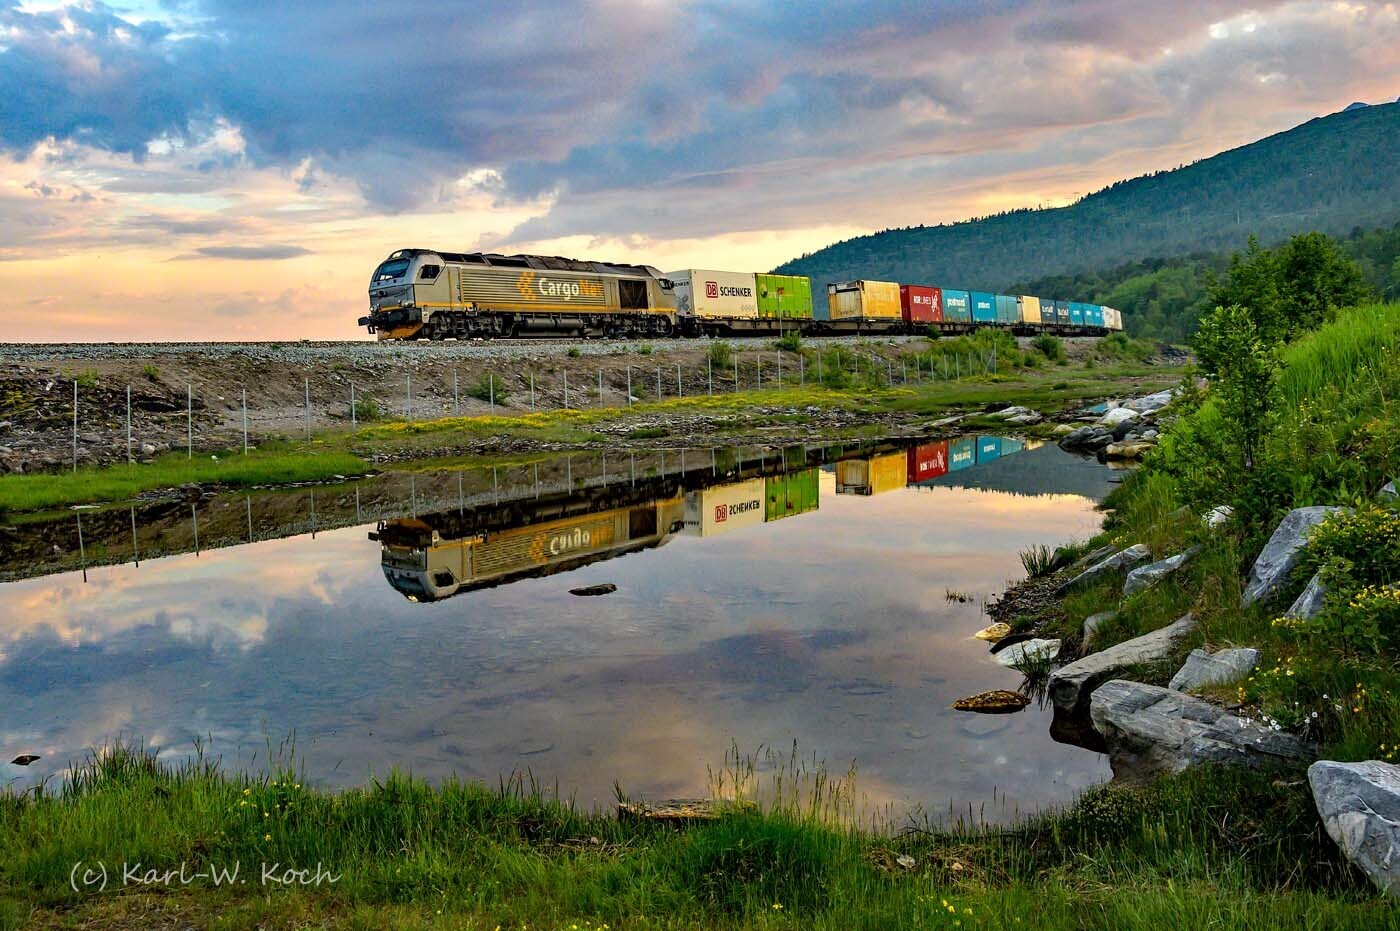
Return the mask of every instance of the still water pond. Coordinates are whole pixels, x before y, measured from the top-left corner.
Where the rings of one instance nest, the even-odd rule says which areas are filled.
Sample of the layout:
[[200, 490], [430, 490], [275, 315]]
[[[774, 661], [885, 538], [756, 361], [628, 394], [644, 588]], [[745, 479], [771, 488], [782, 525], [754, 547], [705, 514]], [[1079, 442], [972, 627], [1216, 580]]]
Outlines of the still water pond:
[[[610, 802], [614, 782], [651, 798], [704, 794], [727, 749], [792, 748], [840, 773], [855, 764], [858, 790], [870, 804], [940, 811], [987, 807], [989, 818], [1060, 803], [1109, 774], [1101, 756], [1051, 741], [1048, 710], [986, 717], [949, 709], [962, 695], [1021, 684], [969, 635], [985, 623], [979, 604], [1020, 574], [1019, 549], [1092, 534], [1111, 472], [1047, 446], [985, 437], [915, 446], [887, 443], [861, 449], [697, 450], [600, 454], [418, 474], [395, 473], [357, 484], [77, 514], [4, 530], [0, 590], [0, 755], [40, 754], [27, 770], [0, 762], [0, 778], [18, 785], [59, 774], [88, 748], [118, 736], [139, 737], [171, 758], [183, 758], [202, 737], [228, 767], [260, 769], [288, 734], [309, 779], [328, 785], [357, 785], [396, 766], [433, 780], [453, 774], [495, 782], [501, 774], [524, 770], [585, 804]], [[603, 582], [618, 586], [605, 597], [577, 597], [568, 590]], [[949, 590], [973, 595], [967, 603], [947, 599]]]

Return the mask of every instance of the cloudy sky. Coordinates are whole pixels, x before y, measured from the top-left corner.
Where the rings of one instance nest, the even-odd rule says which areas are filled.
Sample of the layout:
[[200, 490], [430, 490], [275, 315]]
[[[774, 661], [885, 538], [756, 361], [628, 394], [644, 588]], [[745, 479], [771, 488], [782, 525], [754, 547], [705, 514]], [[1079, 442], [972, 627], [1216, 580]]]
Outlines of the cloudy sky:
[[841, 238], [888, 227], [956, 220], [1013, 206], [1062, 204], [1117, 179], [1207, 156], [1359, 101], [1379, 102], [1400, 96], [1400, 4], [1386, 3], [1153, 0], [820, 3], [633, 0], [380, 4], [306, 0], [135, 0], [111, 5], [0, 0], [0, 285], [9, 296], [10, 339], [354, 338], [371, 268], [398, 246], [545, 252], [660, 265], [763, 269]]

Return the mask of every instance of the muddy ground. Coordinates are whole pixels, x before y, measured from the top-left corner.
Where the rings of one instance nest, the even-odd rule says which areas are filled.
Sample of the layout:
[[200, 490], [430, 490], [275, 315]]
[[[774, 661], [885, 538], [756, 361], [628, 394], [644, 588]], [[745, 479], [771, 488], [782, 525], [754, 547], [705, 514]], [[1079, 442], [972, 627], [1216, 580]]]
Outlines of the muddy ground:
[[[586, 407], [627, 405], [630, 373], [631, 397], [640, 400], [734, 390], [734, 367], [721, 371], [709, 363], [709, 342], [690, 340], [620, 342], [551, 340], [456, 343], [269, 343], [1, 345], [0, 356], [0, 472], [53, 471], [70, 465], [139, 460], [191, 443], [197, 453], [241, 446], [245, 396], [250, 443], [351, 425], [351, 391], [359, 401], [357, 420], [369, 415], [426, 419], [455, 414], [515, 413], [564, 407]], [[897, 381], [915, 377], [907, 357], [928, 344], [921, 336], [877, 339], [843, 338], [808, 342], [811, 350], [838, 345], [858, 353], [867, 367], [883, 368]], [[771, 339], [730, 340], [739, 364], [738, 383], [745, 389], [774, 383], [780, 357]], [[796, 354], [783, 353], [783, 381], [792, 385], [811, 374], [799, 369]], [[1092, 353], [1095, 339], [1064, 340], [1071, 361]], [[77, 449], [74, 442], [74, 384], [77, 388]], [[127, 426], [128, 390], [131, 408], [130, 437]]]

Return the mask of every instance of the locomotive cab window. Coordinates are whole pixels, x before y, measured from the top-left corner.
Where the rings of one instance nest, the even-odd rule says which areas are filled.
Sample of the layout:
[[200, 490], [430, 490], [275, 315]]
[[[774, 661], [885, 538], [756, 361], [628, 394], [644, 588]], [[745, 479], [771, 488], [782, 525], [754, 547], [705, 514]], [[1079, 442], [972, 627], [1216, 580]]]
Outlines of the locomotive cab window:
[[374, 277], [374, 283], [379, 284], [400, 279], [409, 270], [410, 259], [397, 259], [384, 262], [377, 270]]
[[640, 280], [626, 279], [618, 280], [619, 303], [622, 310], [645, 310], [649, 308], [646, 283]]
[[441, 270], [441, 266], [436, 264], [425, 264], [420, 269], [419, 280], [426, 281], [432, 281], [437, 278]]

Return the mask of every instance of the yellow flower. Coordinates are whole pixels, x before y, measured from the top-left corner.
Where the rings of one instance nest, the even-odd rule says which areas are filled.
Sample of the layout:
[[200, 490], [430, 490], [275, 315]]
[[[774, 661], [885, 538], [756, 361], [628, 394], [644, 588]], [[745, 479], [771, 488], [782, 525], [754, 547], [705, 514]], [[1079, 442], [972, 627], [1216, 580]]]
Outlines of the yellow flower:
[[773, 910], [780, 910], [784, 907], [779, 903], [774, 902], [772, 906]]
[[270, 833], [265, 833], [264, 838], [265, 841], [269, 841], [273, 838], [272, 837]]

